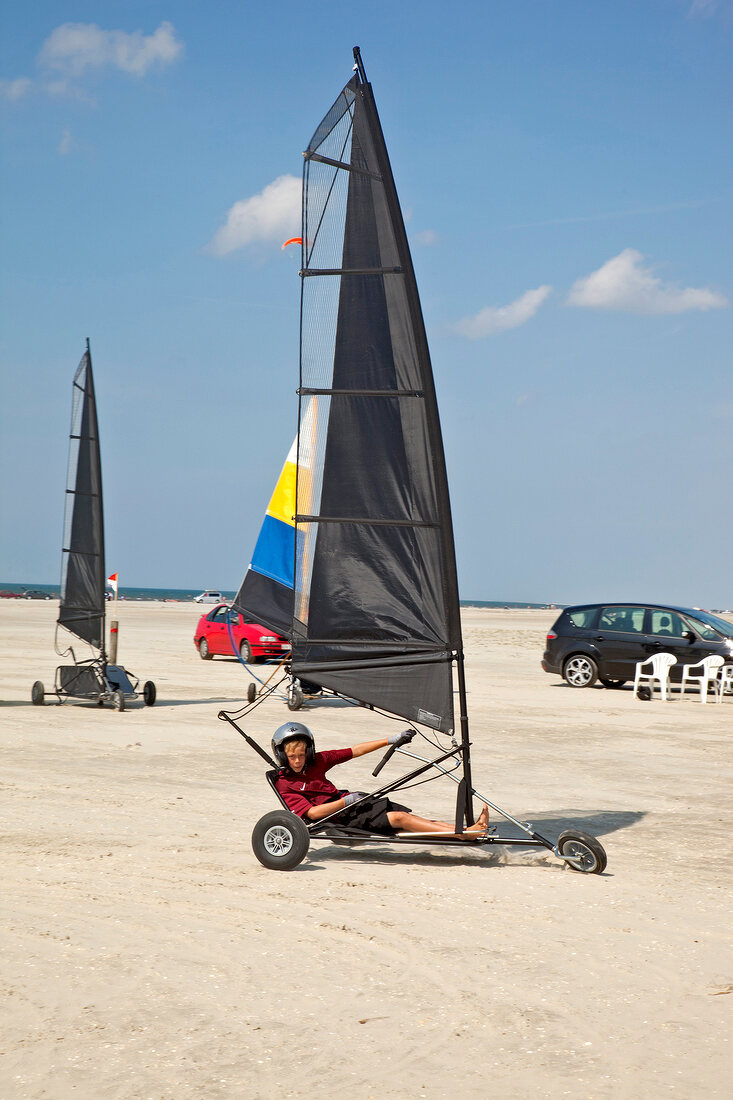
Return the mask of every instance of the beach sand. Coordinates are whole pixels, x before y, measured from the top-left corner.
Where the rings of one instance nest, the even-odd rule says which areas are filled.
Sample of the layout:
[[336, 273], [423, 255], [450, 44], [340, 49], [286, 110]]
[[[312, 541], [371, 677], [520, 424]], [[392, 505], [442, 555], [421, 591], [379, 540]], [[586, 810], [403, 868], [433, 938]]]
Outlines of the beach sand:
[[[120, 604], [120, 661], [142, 680], [155, 680], [160, 701], [152, 708], [132, 703], [124, 713], [87, 704], [31, 706], [32, 681], [53, 685], [55, 603], [2, 600], [0, 604], [0, 709], [3, 798], [2, 1094], [3, 1098], [304, 1098], [315, 1091], [357, 1098], [685, 1098], [730, 1096], [733, 971], [731, 948], [733, 698], [703, 707], [696, 698], [643, 704], [628, 690], [574, 690], [540, 670], [544, 636], [557, 612], [465, 610], [464, 623], [475, 786], [490, 799], [553, 838], [567, 825], [596, 833], [609, 852], [603, 876], [576, 874], [544, 850], [312, 846], [308, 859], [293, 873], [268, 872], [254, 859], [249, 836], [258, 817], [276, 807], [259, 759], [217, 712], [241, 704], [249, 677], [234, 660], [200, 661], [191, 639], [201, 609], [192, 604]], [[297, 716], [312, 728], [321, 749], [394, 733], [395, 724], [364, 710], [333, 701], [305, 708]], [[443, 780], [403, 796], [416, 811], [451, 817], [455, 787]], [[247, 728], [263, 745], [290, 715], [282, 702], [270, 700], [248, 717]], [[340, 785], [368, 789], [377, 755], [340, 768]], [[379, 778], [399, 775], [397, 756]]]

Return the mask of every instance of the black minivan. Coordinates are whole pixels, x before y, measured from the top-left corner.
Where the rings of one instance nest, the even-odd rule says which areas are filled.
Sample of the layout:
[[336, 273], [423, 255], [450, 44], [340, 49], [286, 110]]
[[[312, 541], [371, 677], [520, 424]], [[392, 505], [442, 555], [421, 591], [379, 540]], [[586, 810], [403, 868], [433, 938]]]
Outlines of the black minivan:
[[548, 633], [541, 667], [548, 673], [561, 675], [571, 687], [592, 687], [599, 680], [604, 687], [614, 688], [634, 679], [636, 663], [647, 659], [657, 652], [671, 652], [678, 661], [670, 670], [671, 681], [681, 681], [681, 665], [697, 663], [709, 655], [718, 654], [728, 663], [733, 663], [733, 624], [705, 611], [671, 606], [615, 603], [574, 606], [564, 610]]

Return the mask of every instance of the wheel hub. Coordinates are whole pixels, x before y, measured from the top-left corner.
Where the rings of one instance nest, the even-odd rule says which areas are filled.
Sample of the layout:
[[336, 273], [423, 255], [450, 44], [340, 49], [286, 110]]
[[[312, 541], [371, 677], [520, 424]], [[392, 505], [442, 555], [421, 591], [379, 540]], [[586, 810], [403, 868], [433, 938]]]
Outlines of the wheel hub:
[[269, 853], [274, 856], [282, 856], [288, 853], [292, 847], [293, 842], [292, 833], [282, 826], [274, 826], [267, 830], [264, 837], [264, 846]]

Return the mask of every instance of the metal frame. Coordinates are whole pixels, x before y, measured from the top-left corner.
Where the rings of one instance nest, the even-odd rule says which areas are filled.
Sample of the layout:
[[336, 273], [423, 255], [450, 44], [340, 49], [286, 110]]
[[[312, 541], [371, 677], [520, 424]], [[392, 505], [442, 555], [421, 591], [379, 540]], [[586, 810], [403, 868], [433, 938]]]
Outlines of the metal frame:
[[[338, 820], [344, 809], [316, 822], [304, 822], [312, 841], [349, 841], [362, 843], [435, 845], [439, 844], [477, 846], [495, 845], [545, 848], [560, 858], [557, 845], [534, 830], [532, 823], [520, 821], [492, 802], [472, 787], [471, 794], [485, 802], [499, 815], [526, 833], [527, 837], [509, 837], [498, 834], [494, 825], [486, 834], [473, 836], [435, 833], [427, 835], [420, 834], [388, 836], [338, 824]], [[374, 770], [375, 776], [395, 751], [416, 761], [420, 761], [420, 765], [397, 779], [385, 784], [351, 805], [358, 806], [362, 801], [383, 797], [408, 785], [415, 779], [433, 769], [438, 772], [428, 782], [445, 775], [459, 786], [459, 802], [465, 778], [460, 778], [443, 766], [446, 761], [464, 756], [464, 746], [453, 743], [454, 747], [431, 760], [407, 749], [391, 747]], [[266, 778], [279, 803], [288, 813], [292, 813], [276, 788], [275, 780], [280, 768], [270, 756], [227, 712], [221, 711], [217, 717], [228, 722], [269, 766]]]

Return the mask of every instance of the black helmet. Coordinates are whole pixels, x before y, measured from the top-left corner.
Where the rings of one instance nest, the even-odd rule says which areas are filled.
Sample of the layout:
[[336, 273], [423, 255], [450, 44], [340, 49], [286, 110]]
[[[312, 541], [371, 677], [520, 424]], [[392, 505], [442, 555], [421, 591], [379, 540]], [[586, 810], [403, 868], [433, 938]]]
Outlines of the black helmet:
[[308, 728], [304, 725], [294, 721], [290, 721], [278, 728], [272, 738], [271, 745], [274, 758], [281, 767], [288, 767], [288, 760], [283, 748], [287, 742], [293, 740], [302, 740], [306, 742], [306, 769], [313, 763], [315, 756], [315, 744], [313, 736]]

